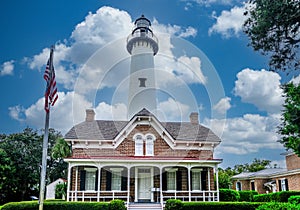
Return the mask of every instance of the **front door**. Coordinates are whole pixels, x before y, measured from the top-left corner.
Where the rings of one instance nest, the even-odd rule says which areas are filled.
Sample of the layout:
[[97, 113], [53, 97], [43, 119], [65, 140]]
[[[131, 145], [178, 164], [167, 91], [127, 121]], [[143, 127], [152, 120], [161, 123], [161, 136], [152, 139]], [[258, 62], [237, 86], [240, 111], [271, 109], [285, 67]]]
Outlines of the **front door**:
[[151, 191], [152, 187], [151, 180], [152, 180], [151, 173], [151, 169], [149, 168], [139, 168], [138, 171], [138, 201], [143, 202], [150, 202], [151, 200]]

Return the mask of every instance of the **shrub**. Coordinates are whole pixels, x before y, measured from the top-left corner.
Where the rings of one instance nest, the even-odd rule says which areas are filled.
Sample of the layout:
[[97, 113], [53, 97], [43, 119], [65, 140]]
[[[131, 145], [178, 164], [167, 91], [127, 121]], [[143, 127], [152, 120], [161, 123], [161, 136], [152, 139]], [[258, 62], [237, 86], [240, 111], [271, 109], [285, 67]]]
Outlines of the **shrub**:
[[[98, 209], [104, 210], [108, 210], [108, 207], [109, 203], [101, 202], [60, 202], [62, 201], [57, 202], [53, 201], [54, 202], [46, 202], [45, 201], [43, 210], [54, 210], [52, 209], [59, 210], [100, 210]], [[37, 201], [29, 201], [25, 202], [16, 202], [8, 203], [3, 206], [1, 210], [37, 210], [39, 205]]]
[[123, 200], [121, 200], [115, 199], [117, 200], [112, 200], [109, 204], [109, 210], [126, 210], [125, 204]]
[[[246, 202], [183, 202], [183, 209], [181, 210], [200, 210], [198, 209], [205, 210], [230, 210], [254, 210], [259, 206], [263, 204], [264, 203]], [[175, 210], [175, 209], [176, 208], [172, 209]]]
[[268, 210], [272, 209], [277, 210], [300, 210], [300, 207], [298, 207], [294, 204], [288, 203], [269, 202], [259, 206], [257, 209], [258, 210]]
[[220, 201], [238, 201], [240, 197], [239, 193], [237, 191], [230, 189], [220, 189], [219, 191], [219, 195]]
[[240, 196], [240, 197], [239, 201], [243, 201], [252, 202], [254, 198], [254, 195], [258, 195], [258, 192], [254, 191], [240, 191], [238, 192]]
[[278, 202], [288, 202], [288, 198], [291, 196], [296, 195], [300, 195], [300, 191], [282, 191], [280, 192], [273, 193], [267, 194], [263, 194], [255, 195], [254, 197], [254, 201], [257, 202], [269, 202], [273, 201]]
[[165, 210], [183, 210], [183, 204], [181, 200], [171, 199], [170, 199], [166, 201]]
[[288, 200], [288, 202], [294, 204], [298, 204], [299, 206], [300, 202], [300, 196], [290, 196]]
[[55, 186], [55, 198], [58, 199], [62, 199], [66, 198], [67, 190], [67, 184], [65, 181], [64, 183], [60, 183]]

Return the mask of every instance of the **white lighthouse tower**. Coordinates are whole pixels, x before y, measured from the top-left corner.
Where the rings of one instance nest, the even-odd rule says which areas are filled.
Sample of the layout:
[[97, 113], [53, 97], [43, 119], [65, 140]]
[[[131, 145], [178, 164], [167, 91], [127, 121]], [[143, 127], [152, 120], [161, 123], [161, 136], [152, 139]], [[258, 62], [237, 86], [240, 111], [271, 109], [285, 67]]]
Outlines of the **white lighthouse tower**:
[[157, 107], [156, 102], [156, 87], [154, 67], [154, 57], [158, 51], [158, 41], [156, 37], [153, 33], [150, 27], [152, 23], [143, 15], [135, 21], [135, 26], [132, 32], [127, 39], [127, 50], [131, 55], [130, 78], [129, 90], [128, 99], [128, 117], [130, 118], [139, 111], [144, 108], [148, 109], [151, 112], [155, 112]]

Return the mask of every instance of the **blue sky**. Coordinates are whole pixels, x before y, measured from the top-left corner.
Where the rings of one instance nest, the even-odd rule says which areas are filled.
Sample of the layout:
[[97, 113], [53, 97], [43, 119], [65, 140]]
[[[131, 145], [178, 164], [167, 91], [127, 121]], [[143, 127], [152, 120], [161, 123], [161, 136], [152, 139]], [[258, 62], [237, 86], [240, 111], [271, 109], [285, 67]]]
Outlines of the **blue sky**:
[[[20, 1], [14, 0], [2, 0], [0, 10], [0, 18], [2, 29], [0, 36], [0, 82], [1, 86], [0, 121], [0, 133], [11, 133], [20, 132], [27, 126], [39, 129], [44, 128], [43, 96], [45, 88], [43, 73], [49, 54], [49, 46], [55, 45], [54, 59], [59, 93], [58, 103], [52, 108], [50, 125], [64, 134], [74, 124], [84, 120], [86, 108], [95, 107], [97, 119], [126, 119], [126, 89], [130, 55], [126, 51], [126, 38], [132, 30], [134, 20], [144, 14], [152, 23], [153, 30], [159, 39], [159, 52], [155, 59], [156, 67], [161, 74], [157, 81], [160, 92], [158, 102], [162, 120], [187, 120], [190, 112], [199, 111], [201, 123], [213, 129], [223, 140], [216, 150], [215, 158], [224, 158], [223, 167], [250, 162], [255, 158], [268, 159], [284, 168], [282, 153], [285, 149], [276, 141], [280, 138], [276, 133], [276, 128], [280, 122], [280, 111], [283, 100], [279, 84], [292, 80], [292, 75], [288, 76], [268, 71], [268, 60], [248, 46], [248, 38], [242, 33], [243, 11], [247, 4], [238, 0], [181, 0], [177, 1], [171, 0], [158, 1], [148, 0], [117, 1], [95, 0], [80, 1], [66, 0], [41, 1], [35, 0]], [[294, 81], [299, 81], [299, 76], [295, 75]]]

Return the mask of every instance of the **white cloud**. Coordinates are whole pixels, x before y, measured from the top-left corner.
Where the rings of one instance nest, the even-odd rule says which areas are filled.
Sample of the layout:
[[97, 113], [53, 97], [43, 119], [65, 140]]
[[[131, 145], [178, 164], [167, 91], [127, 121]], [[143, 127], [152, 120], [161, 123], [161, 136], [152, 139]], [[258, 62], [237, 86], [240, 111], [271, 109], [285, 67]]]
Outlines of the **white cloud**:
[[161, 121], [181, 121], [189, 116], [189, 109], [190, 109], [189, 105], [185, 104], [182, 103], [171, 98], [167, 98], [169, 99], [167, 101], [163, 101], [158, 104], [158, 110], [159, 112], [157, 116]]
[[280, 113], [284, 100], [282, 96], [282, 90], [280, 87], [280, 81], [281, 77], [277, 73], [269, 71], [263, 70], [258, 71], [256, 70], [252, 70], [247, 68], [238, 73], [237, 76], [238, 79], [235, 82], [234, 93], [236, 96], [240, 96], [243, 102], [251, 103], [261, 110], [266, 111], [269, 113]]
[[116, 104], [112, 105], [108, 104], [104, 102], [102, 102], [98, 104], [98, 105], [95, 109], [96, 115], [96, 119], [107, 120], [127, 120], [127, 107], [125, 104], [121, 103]]
[[14, 62], [16, 61], [12, 60], [11, 61], [7, 61], [2, 64], [0, 71], [0, 76], [11, 75], [13, 75], [14, 66]]
[[300, 75], [296, 77], [293, 77], [291, 81], [292, 82], [295, 84], [300, 84]]
[[200, 5], [200, 6], [204, 5], [205, 6], [210, 6], [214, 4], [224, 5], [228, 5], [232, 4], [234, 0], [184, 0], [188, 2], [187, 5], [187, 6], [191, 6], [190, 3], [191, 2], [195, 2], [195, 3]]
[[250, 6], [249, 3], [245, 3], [244, 5], [240, 7], [236, 6], [231, 9], [230, 11], [226, 11], [226, 10], [222, 11], [220, 16], [216, 16], [216, 12], [213, 12], [212, 17], [216, 19], [216, 23], [210, 28], [208, 32], [209, 34], [210, 35], [214, 33], [219, 33], [226, 38], [228, 38], [232, 36], [238, 36], [242, 29], [243, 24], [247, 18], [248, 17], [244, 15], [245, 9], [245, 8]]
[[186, 28], [176, 25], [169, 25], [171, 24], [166, 25], [159, 23], [155, 18], [152, 22], [152, 26], [154, 33], [158, 33], [167, 34], [173, 36], [182, 37], [182, 38], [191, 36], [194, 37], [197, 35], [197, 30], [194, 28], [190, 26]]
[[220, 101], [216, 104], [213, 106], [213, 109], [217, 111], [217, 112], [221, 114], [225, 114], [227, 111], [228, 110], [231, 108], [231, 103], [230, 105], [231, 98], [227, 97], [220, 99]]
[[282, 149], [282, 145], [278, 142], [279, 136], [276, 132], [277, 127], [280, 123], [280, 115], [261, 116], [257, 114], [245, 114], [244, 116], [235, 118], [226, 119], [205, 119], [204, 124], [211, 128], [215, 133], [221, 137], [222, 142], [217, 148], [218, 151], [223, 153], [243, 155], [257, 152], [261, 149]]
[[[85, 109], [89, 108], [93, 105], [84, 99], [83, 97], [73, 92], [64, 93], [62, 92], [58, 92], [59, 99], [56, 103], [51, 109], [50, 118], [50, 126], [64, 133], [73, 126], [72, 125], [83, 121], [85, 116]], [[39, 128], [43, 128], [44, 124], [45, 115], [44, 106], [44, 98], [39, 98], [37, 102], [31, 105], [30, 107], [26, 108], [19, 106], [10, 107], [9, 112], [10, 116], [14, 119], [24, 123], [27, 125], [32, 126]]]

